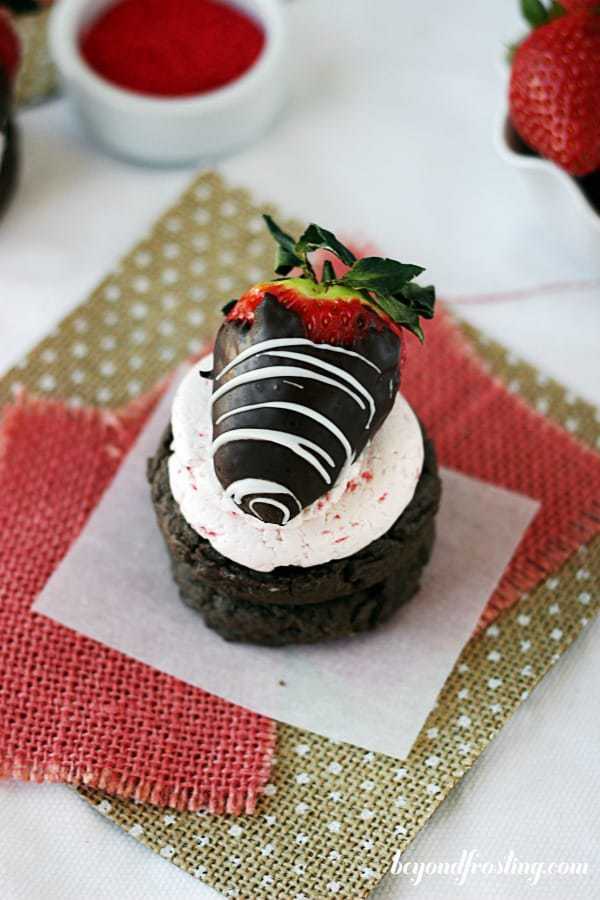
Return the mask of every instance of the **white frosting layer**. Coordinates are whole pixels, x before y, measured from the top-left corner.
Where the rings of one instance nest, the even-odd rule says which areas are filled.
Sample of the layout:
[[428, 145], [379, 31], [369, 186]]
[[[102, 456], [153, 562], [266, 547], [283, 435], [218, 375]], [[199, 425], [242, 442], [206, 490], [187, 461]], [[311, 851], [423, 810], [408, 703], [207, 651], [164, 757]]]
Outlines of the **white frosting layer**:
[[386, 532], [412, 499], [422, 469], [424, 452], [420, 425], [406, 400], [398, 394], [390, 415], [357, 460], [343, 471], [336, 485], [325, 495], [284, 526], [264, 522], [241, 511], [223, 489], [216, 476], [212, 459], [211, 382], [199, 373], [211, 369], [212, 357], [206, 357], [191, 369], [178, 388], [172, 409], [173, 453], [169, 461], [170, 487], [186, 521], [222, 555], [244, 566], [259, 571], [270, 571], [279, 566], [293, 565], [307, 567], [352, 555]]

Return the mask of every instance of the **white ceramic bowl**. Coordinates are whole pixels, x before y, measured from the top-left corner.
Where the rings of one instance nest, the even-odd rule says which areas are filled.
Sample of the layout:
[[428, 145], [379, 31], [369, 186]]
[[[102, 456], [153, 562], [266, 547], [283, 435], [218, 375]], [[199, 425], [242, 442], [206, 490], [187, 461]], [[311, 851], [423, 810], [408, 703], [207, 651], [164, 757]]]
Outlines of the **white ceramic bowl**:
[[145, 96], [117, 87], [96, 74], [84, 60], [79, 50], [79, 39], [82, 29], [115, 0], [59, 0], [51, 15], [49, 36], [50, 50], [66, 92], [72, 99], [84, 124], [95, 139], [112, 153], [135, 161], [153, 165], [178, 165], [201, 160], [211, 160], [228, 153], [259, 137], [268, 127], [283, 104], [286, 91], [285, 64], [286, 26], [281, 0], [234, 0], [236, 6], [260, 22], [265, 32], [265, 45], [255, 64], [237, 80], [223, 87], [196, 97], [176, 98], [158, 98]]

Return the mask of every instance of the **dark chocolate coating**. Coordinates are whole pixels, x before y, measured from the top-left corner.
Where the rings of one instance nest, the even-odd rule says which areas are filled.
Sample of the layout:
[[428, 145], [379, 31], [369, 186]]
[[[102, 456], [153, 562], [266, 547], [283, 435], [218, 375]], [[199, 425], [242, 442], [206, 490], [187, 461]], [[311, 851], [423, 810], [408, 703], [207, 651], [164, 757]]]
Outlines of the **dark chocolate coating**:
[[16, 129], [11, 119], [12, 103], [12, 91], [9, 79], [4, 69], [0, 65], [0, 133], [4, 139], [3, 152], [0, 152], [0, 216], [2, 215], [12, 198], [16, 185], [18, 173], [18, 139]]
[[[315, 465], [289, 448], [267, 438], [235, 440], [217, 448], [214, 461], [217, 476], [225, 489], [242, 479], [259, 479], [283, 485], [296, 497], [266, 490], [245, 495], [238, 503], [244, 512], [274, 524], [284, 524], [282, 509], [258, 502], [260, 497], [269, 498], [287, 507], [290, 519], [325, 494], [335, 483], [347, 460], [347, 452], [339, 437], [325, 424], [298, 410], [265, 407], [236, 413], [220, 422], [218, 418], [239, 408], [269, 402], [286, 402], [318, 413], [345, 435], [355, 459], [381, 426], [392, 408], [399, 385], [400, 338], [387, 329], [371, 329], [349, 349], [375, 365], [380, 371], [354, 355], [317, 344], [272, 348], [285, 355], [277, 356], [268, 351], [241, 361], [219, 379], [218, 374], [243, 351], [262, 342], [278, 338], [308, 338], [307, 331], [300, 315], [284, 307], [273, 295], [268, 295], [257, 308], [252, 326], [238, 321], [225, 321], [220, 329], [215, 343], [213, 393], [234, 378], [249, 372], [279, 366], [290, 366], [303, 371], [288, 375], [279, 375], [239, 385], [217, 399], [213, 407], [213, 440], [238, 429], [258, 429], [300, 437], [308, 443], [301, 445], [330, 477], [330, 484]], [[374, 414], [368, 426], [370, 412], [368, 400], [353, 383], [344, 377], [344, 373], [359, 382], [374, 402]], [[311, 375], [328, 378], [334, 383], [313, 380]], [[318, 360], [336, 368], [332, 370], [318, 366]], [[301, 358], [289, 357], [289, 353], [299, 354]], [[357, 396], [364, 403], [363, 410], [358, 403]]]

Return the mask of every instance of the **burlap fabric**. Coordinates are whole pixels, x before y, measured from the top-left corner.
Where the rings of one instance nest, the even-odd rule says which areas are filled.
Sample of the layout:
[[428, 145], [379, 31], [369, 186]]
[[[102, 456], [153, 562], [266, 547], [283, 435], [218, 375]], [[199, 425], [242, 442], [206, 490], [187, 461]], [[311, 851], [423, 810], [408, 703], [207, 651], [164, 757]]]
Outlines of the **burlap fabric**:
[[271, 721], [169, 677], [29, 611], [34, 598], [75, 539], [130, 446], [152, 406], [152, 396], [117, 414], [91, 409], [71, 409], [60, 403], [23, 398], [6, 408], [0, 431], [0, 644], [0, 775], [36, 781], [51, 780], [94, 784], [121, 795], [182, 808], [207, 807], [215, 812], [253, 810], [257, 794], [268, 778], [275, 734]]
[[[128, 833], [171, 862], [230, 897], [320, 900], [333, 897], [355, 900], [368, 895], [388, 869], [395, 851], [406, 847], [516, 709], [520, 705], [600, 609], [600, 536], [578, 547], [565, 563], [503, 611], [487, 610], [496, 619], [467, 643], [406, 761], [401, 761], [330, 741], [288, 726], [278, 725], [277, 760], [266, 795], [259, 801], [258, 817], [216, 820], [212, 817], [179, 816], [172, 822], [164, 818], [164, 812], [149, 806], [132, 806], [96, 792], [80, 791], [84, 798]], [[463, 327], [463, 332], [491, 375], [503, 380], [503, 386], [546, 414], [553, 425], [561, 424], [590, 448], [600, 447], [600, 422], [596, 410], [471, 328]]]
[[11, 9], [11, 4], [6, 4], [0, 1], [0, 14], [5, 15], [16, 36], [20, 49], [20, 59], [15, 82], [15, 99], [18, 105], [25, 106], [37, 103], [45, 99], [57, 89], [57, 74], [49, 55], [47, 39], [48, 19], [53, 0], [39, 0], [36, 10], [19, 14]]
[[[476, 347], [442, 314], [429, 331], [425, 350], [411, 351], [404, 389], [435, 437], [443, 463], [540, 498], [543, 508], [522, 544], [485, 617], [500, 616], [468, 644], [408, 759], [402, 762], [278, 725], [277, 765], [256, 817], [235, 819], [183, 814], [174, 817], [149, 805], [132, 804], [86, 790], [90, 802], [157, 852], [223, 891], [243, 897], [364, 896], [384, 873], [394, 849], [408, 842], [518, 704], [596, 611], [595, 576], [598, 563], [598, 456], [584, 445], [598, 441], [598, 427], [593, 411], [520, 364], [515, 369], [496, 347]], [[6, 398], [21, 382], [36, 390], [82, 402], [115, 406], [156, 384], [186, 353], [195, 352], [214, 327], [214, 310], [270, 269], [271, 250], [256, 209], [245, 191], [227, 188], [215, 174], [204, 174], [89, 299], [0, 384]], [[577, 440], [531, 409], [525, 400], [562, 422]]]

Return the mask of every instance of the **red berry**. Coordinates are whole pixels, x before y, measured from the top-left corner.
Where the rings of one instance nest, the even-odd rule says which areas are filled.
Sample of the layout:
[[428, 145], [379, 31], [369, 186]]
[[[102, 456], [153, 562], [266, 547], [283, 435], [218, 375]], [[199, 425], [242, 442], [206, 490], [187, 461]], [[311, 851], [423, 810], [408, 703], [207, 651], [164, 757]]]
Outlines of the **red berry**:
[[304, 294], [284, 281], [259, 285], [252, 288], [243, 295], [227, 315], [228, 320], [253, 321], [255, 308], [264, 300], [266, 293], [276, 296], [283, 306], [298, 313], [306, 325], [308, 336], [316, 343], [328, 343], [336, 345], [350, 346], [371, 328], [381, 331], [388, 328], [402, 338], [402, 329], [391, 320], [382, 310], [381, 314], [359, 298], [339, 300], [333, 299], [318, 299]]
[[0, 9], [0, 64], [7, 72], [11, 80], [15, 76], [21, 57], [20, 43], [17, 35], [7, 14]]
[[583, 12], [573, 12], [535, 29], [517, 49], [513, 60], [510, 88], [510, 113], [513, 124], [524, 141], [541, 155], [555, 162], [572, 175], [582, 176], [600, 168], [600, 15]]
[[589, 11], [591, 10], [600, 9], [600, 0], [561, 0], [561, 5], [567, 12], [573, 12], [585, 10]]

